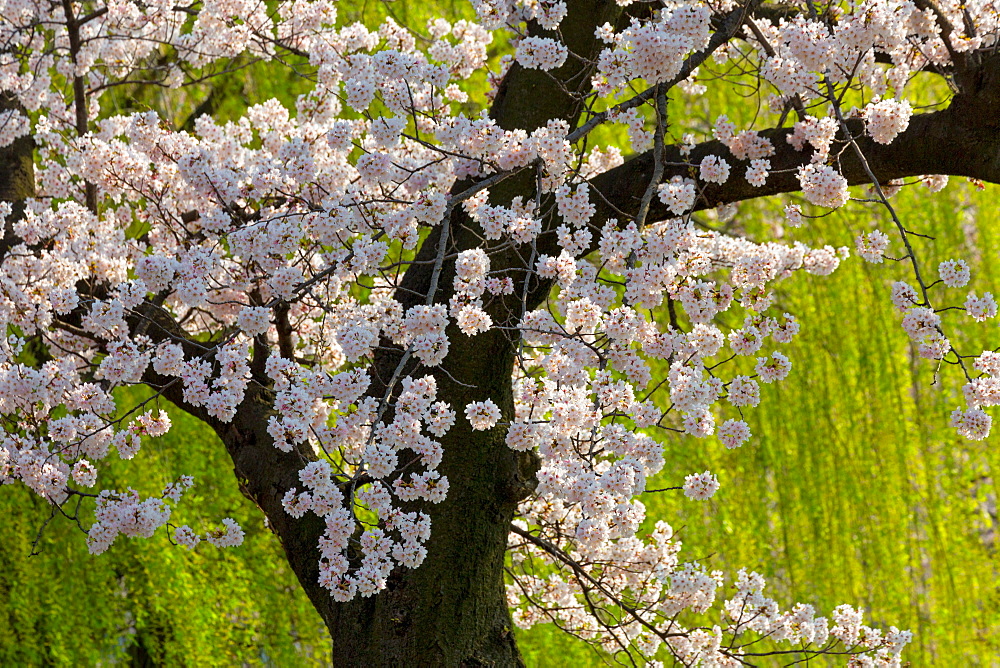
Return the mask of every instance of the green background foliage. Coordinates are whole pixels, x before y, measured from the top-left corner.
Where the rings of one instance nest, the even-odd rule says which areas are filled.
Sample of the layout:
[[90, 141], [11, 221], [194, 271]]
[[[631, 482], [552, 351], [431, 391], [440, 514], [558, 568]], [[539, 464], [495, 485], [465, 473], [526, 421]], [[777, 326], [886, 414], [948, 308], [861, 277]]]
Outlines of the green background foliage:
[[[180, 501], [170, 523], [189, 524], [199, 532], [215, 527], [223, 517], [234, 517], [247, 532], [243, 547], [222, 550], [203, 543], [194, 552], [170, 543], [163, 530], [150, 539], [119, 538], [103, 556], [90, 556], [82, 529], [58, 515], [44, 529], [31, 557], [32, 545], [50, 515], [46, 503], [21, 485], [3, 487], [0, 500], [4, 521], [0, 527], [0, 666], [80, 666], [131, 663], [135, 665], [240, 665], [305, 666], [329, 664], [329, 635], [285, 562], [278, 542], [264, 525], [262, 514], [239, 493], [228, 456], [214, 434], [195, 420], [175, 410], [170, 412], [175, 425], [167, 435], [145, 445], [131, 462], [117, 461], [113, 454], [107, 486], [134, 487], [143, 497], [160, 494], [164, 486], [184, 474], [194, 474], [196, 483]], [[134, 403], [139, 394], [135, 390], [119, 397], [121, 405]], [[82, 512], [87, 528], [94, 513]]]
[[[746, 412], [754, 437], [740, 449], [729, 451], [716, 440], [664, 437], [666, 469], [649, 487], [676, 485], [685, 474], [711, 469], [723, 486], [710, 502], [691, 502], [678, 493], [643, 496], [649, 521], [668, 520], [683, 543], [682, 560], [698, 560], [732, 578], [741, 567], [758, 571], [768, 579], [767, 593], [786, 608], [799, 601], [814, 604], [819, 614], [828, 615], [837, 604], [848, 603], [865, 609], [868, 623], [911, 629], [916, 634], [904, 657], [916, 666], [996, 666], [1000, 650], [1000, 562], [997, 557], [998, 438], [969, 443], [947, 425], [951, 410], [964, 405], [961, 370], [944, 364], [935, 383], [935, 364], [919, 358], [899, 324], [902, 317], [887, 299], [892, 280], [906, 280], [908, 267], [896, 262], [876, 267], [853, 257], [829, 277], [799, 276], [780, 284], [776, 307], [797, 316], [803, 330], [785, 350], [794, 364], [789, 378], [781, 383], [761, 386], [761, 406]], [[933, 282], [938, 262], [960, 256], [969, 260], [974, 280], [966, 289], [931, 288], [936, 307], [961, 305], [968, 290], [1000, 294], [1000, 279], [996, 267], [1000, 245], [1000, 216], [993, 205], [994, 187], [981, 191], [963, 183], [955, 183], [933, 197], [921, 186], [906, 188], [893, 201], [902, 220], [913, 230], [936, 238], [918, 241], [917, 251]], [[854, 235], [878, 227], [890, 233], [888, 217], [874, 205], [852, 203], [846, 210], [785, 233], [808, 244], [853, 245]], [[554, 629], [540, 626], [519, 635], [529, 666], [601, 665], [602, 659]], [[958, 310], [942, 314], [946, 331], [961, 354], [977, 354], [996, 345], [996, 323], [978, 325]], [[782, 218], [780, 204], [752, 202], [744, 204], [728, 230], [758, 236]], [[894, 241], [888, 255], [902, 256], [901, 243]]]

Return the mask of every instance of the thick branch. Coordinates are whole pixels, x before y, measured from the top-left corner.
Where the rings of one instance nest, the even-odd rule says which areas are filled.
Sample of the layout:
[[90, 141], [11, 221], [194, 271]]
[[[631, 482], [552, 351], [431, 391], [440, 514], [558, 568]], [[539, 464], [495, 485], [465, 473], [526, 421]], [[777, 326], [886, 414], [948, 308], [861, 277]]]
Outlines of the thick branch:
[[[73, 84], [76, 130], [81, 137], [89, 131], [89, 113], [85, 78], [74, 72]], [[74, 12], [73, 3], [69, 0], [63, 0], [67, 33], [70, 45], [70, 54], [75, 68], [78, 64], [77, 59], [81, 49], [81, 41], [80, 24]], [[87, 208], [93, 213], [97, 214], [97, 191], [96, 186], [88, 181], [85, 185], [85, 196]]]
[[[932, 174], [962, 176], [1000, 184], [1000, 120], [994, 112], [1000, 99], [1000, 59], [994, 58], [977, 69], [974, 92], [958, 94], [947, 109], [937, 112], [915, 115], [906, 130], [889, 145], [878, 144], [864, 134], [863, 122], [857, 119], [847, 122], [875, 177], [882, 183], [895, 179]], [[790, 128], [765, 130], [760, 134], [771, 140], [776, 152], [770, 157], [771, 171], [765, 186], [751, 186], [743, 176], [749, 163], [735, 159], [721, 142], [711, 141], [697, 145], [685, 160], [678, 146], [667, 147], [663, 182], [674, 176], [689, 176], [689, 164], [697, 165], [705, 156], [713, 154], [723, 157], [733, 165], [731, 178], [724, 184], [706, 184], [694, 209], [700, 210], [739, 201], [801, 190], [796, 169], [809, 162], [811, 150], [798, 151], [787, 142]], [[631, 218], [637, 214], [643, 194], [654, 172], [653, 151], [648, 151], [595, 178], [590, 183], [599, 192], [597, 220]], [[864, 166], [853, 152], [844, 150], [839, 157], [838, 168], [852, 186], [870, 182]], [[666, 219], [673, 215], [655, 200], [649, 219]], [[844, 136], [837, 140], [843, 146]]]

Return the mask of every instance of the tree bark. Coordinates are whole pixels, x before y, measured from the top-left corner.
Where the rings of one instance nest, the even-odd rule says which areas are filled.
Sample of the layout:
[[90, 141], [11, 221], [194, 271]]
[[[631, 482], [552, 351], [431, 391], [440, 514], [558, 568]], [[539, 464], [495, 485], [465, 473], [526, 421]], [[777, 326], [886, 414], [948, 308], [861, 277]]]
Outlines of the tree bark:
[[[417, 570], [397, 569], [390, 577], [386, 590], [372, 597], [334, 606], [327, 621], [334, 636], [333, 657], [336, 666], [507, 666], [522, 665], [514, 640], [502, 583], [508, 528], [518, 501], [518, 456], [506, 446], [502, 427], [476, 433], [462, 416], [456, 424], [442, 440], [444, 459], [438, 469], [451, 483], [446, 499], [438, 505], [423, 504], [422, 510], [431, 516], [431, 532], [426, 560]], [[439, 397], [461, 413], [465, 403], [492, 398], [507, 416], [512, 414], [513, 403], [510, 382], [513, 349], [507, 338], [494, 332], [470, 338], [456, 332], [445, 366], [448, 374], [436, 373]]]
[[[11, 246], [18, 242], [13, 232], [13, 224], [24, 215], [25, 201], [35, 195], [33, 160], [34, 143], [31, 134], [18, 138], [9, 145], [0, 148], [0, 201], [12, 204], [12, 211], [5, 223], [0, 241], [0, 259], [4, 256]], [[23, 111], [22, 107], [10, 93], [0, 93], [0, 112], [11, 110]]]
[[[334, 637], [333, 657], [336, 666], [521, 666], [504, 589], [504, 564], [509, 528], [517, 503], [529, 493], [536, 467], [536, 457], [508, 449], [502, 426], [483, 432], [472, 431], [462, 412], [468, 402], [491, 399], [501, 408], [504, 422], [514, 415], [511, 379], [516, 344], [511, 334], [497, 329], [471, 338], [450, 327], [451, 347], [441, 369], [421, 369], [416, 375], [433, 374], [437, 380], [438, 396], [460, 414], [455, 425], [442, 440], [444, 458], [438, 470], [450, 480], [449, 492], [443, 503], [421, 507], [432, 519], [427, 559], [417, 570], [397, 569], [390, 577], [387, 589], [372, 597], [331, 606], [324, 616]], [[583, 109], [583, 96], [590, 88], [590, 66], [601, 46], [594, 34], [594, 26], [617, 21], [621, 11], [613, 0], [571, 0], [560, 31], [572, 54], [563, 67], [549, 73], [512, 66], [501, 86], [490, 114], [502, 128], [531, 131], [558, 117], [575, 126]], [[481, 232], [459, 206], [452, 216], [449, 238], [442, 240], [440, 225], [425, 241], [416, 259], [432, 260], [440, 243], [447, 243], [449, 254], [481, 245]], [[430, 286], [430, 264], [415, 264], [406, 272], [397, 298], [406, 308], [422, 302]], [[527, 171], [491, 188], [492, 203], [534, 197], [535, 175]], [[382, 396], [402, 353], [397, 350], [378, 353], [372, 366], [375, 396]], [[486, 305], [495, 323], [510, 326], [522, 309], [520, 284], [512, 297]], [[452, 295], [453, 263], [447, 263], [433, 301], [446, 304]], [[527, 258], [519, 252], [506, 252], [492, 259], [493, 268], [526, 267]], [[535, 26], [528, 26], [532, 34], [546, 34]], [[472, 184], [456, 185], [456, 193]]]

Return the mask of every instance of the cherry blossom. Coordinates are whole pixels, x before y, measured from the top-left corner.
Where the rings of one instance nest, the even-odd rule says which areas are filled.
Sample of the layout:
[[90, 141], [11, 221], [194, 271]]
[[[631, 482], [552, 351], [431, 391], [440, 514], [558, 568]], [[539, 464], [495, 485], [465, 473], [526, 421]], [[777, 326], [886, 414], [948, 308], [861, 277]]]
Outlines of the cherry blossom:
[[[844, 239], [879, 270], [913, 348], [938, 369], [959, 368], [966, 407], [953, 410], [950, 424], [963, 438], [985, 440], [1000, 396], [1000, 361], [988, 349], [973, 360], [951, 331], [996, 317], [997, 306], [960, 257], [940, 263], [934, 282], [917, 224], [900, 220], [888, 197], [913, 182], [943, 189], [947, 176], [922, 174], [927, 164], [883, 178], [887, 156], [931, 116], [910, 80], [946, 71], [955, 86], [966, 86], [1000, 31], [995, 7], [985, 4], [842, 3], [821, 12], [795, 3], [780, 17], [735, 2], [676, 2], [580, 31], [573, 2], [474, 0], [465, 20], [432, 19], [417, 31], [388, 18], [378, 25], [345, 22], [326, 0], [266, 5], [212, 1], [184, 9], [135, 2], [48, 5], [10, 0], [3, 13], [0, 91], [12, 104], [0, 112], [0, 149], [33, 144], [35, 191], [0, 207], [12, 243], [0, 257], [0, 422], [0, 484], [21, 483], [48, 503], [64, 506], [73, 495], [94, 505], [87, 546], [100, 555], [120, 537], [148, 537], [161, 530], [184, 548], [238, 546], [246, 534], [230, 517], [169, 521], [192, 481], [184, 477], [158, 495], [104, 488], [110, 453], [137, 467], [180, 409], [211, 425], [239, 467], [243, 451], [292, 467], [250, 489], [278, 532], [316, 526], [310, 576], [334, 604], [385, 595], [389, 582], [435, 558], [433, 525], [471, 480], [455, 478], [449, 458], [489, 451], [494, 459], [476, 473], [508, 497], [496, 535], [510, 543], [507, 599], [520, 628], [548, 621], [635, 663], [666, 656], [686, 665], [737, 665], [750, 636], [851, 654], [859, 665], [899, 665], [908, 632], [868, 628], [859, 609], [840, 605], [826, 619], [804, 603], [783, 612], [757, 573], [721, 574], [681, 560], [668, 522], [647, 522], [646, 493], [707, 500], [721, 488], [717, 476], [664, 470], [669, 439], [698, 438], [707, 452], [739, 448], [751, 438], [762, 383], [778, 383], [812, 360], [796, 348], [810, 318], [783, 310], [783, 282], [830, 275], [852, 260]], [[118, 114], [113, 90], [140, 75], [166, 91], [199, 91], [217, 72], [249, 60], [277, 69], [293, 64], [303, 87], [298, 98], [255, 100], [229, 120], [168, 118], [170, 107]], [[795, 190], [763, 235], [747, 233], [739, 200]], [[727, 116], [693, 103], [707, 87], [743, 85]], [[142, 406], [121, 406], [122, 388], [138, 383], [153, 393]], [[42, 362], [23, 351], [41, 340], [49, 351]], [[861, 235], [842, 209], [865, 216]], [[944, 289], [969, 287], [964, 302]], [[505, 115], [512, 104], [529, 120]]]
[[716, 477], [708, 471], [701, 474], [693, 474], [685, 477], [684, 492], [687, 497], [696, 500], [706, 500], [712, 497], [719, 488], [719, 483]]

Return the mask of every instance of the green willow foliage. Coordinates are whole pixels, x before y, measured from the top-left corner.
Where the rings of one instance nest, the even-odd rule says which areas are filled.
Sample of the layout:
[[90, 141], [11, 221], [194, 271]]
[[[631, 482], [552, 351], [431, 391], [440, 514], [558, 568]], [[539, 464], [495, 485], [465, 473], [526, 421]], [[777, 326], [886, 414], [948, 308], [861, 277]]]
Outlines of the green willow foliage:
[[[682, 555], [732, 576], [743, 566], [765, 575], [771, 596], [783, 603], [809, 602], [825, 615], [841, 602], [860, 606], [874, 623], [912, 629], [916, 637], [904, 656], [915, 666], [995, 666], [1000, 652], [1000, 560], [997, 555], [1000, 452], [996, 436], [979, 443], [962, 440], [947, 424], [950, 411], [962, 404], [960, 370], [946, 365], [934, 385], [934, 367], [912, 351], [887, 294], [892, 281], [906, 278], [903, 264], [870, 265], [854, 257], [830, 277], [800, 276], [783, 285], [777, 303], [803, 324], [789, 352], [794, 367], [786, 382], [761, 386], [761, 404], [746, 417], [755, 436], [742, 448], [729, 452], [718, 441], [665, 437], [666, 474], [650, 483], [651, 489], [672, 485], [684, 474], [708, 469], [717, 474], [723, 487], [710, 502], [693, 503], [678, 492], [643, 495], [649, 521], [666, 519], [684, 544]], [[973, 283], [965, 290], [953, 290], [949, 303], [961, 303], [968, 289], [1000, 295], [1000, 213], [992, 204], [996, 189], [979, 192], [967, 184], [955, 183], [931, 198], [921, 186], [909, 188], [892, 200], [901, 218], [916, 231], [936, 237], [917, 249], [926, 268], [962, 253], [973, 269]], [[851, 204], [850, 212], [812, 221], [794, 233], [796, 240], [853, 246], [853, 236], [877, 225], [886, 230], [888, 218], [873, 205]], [[602, 658], [585, 652], [553, 629], [540, 626], [518, 637], [529, 665], [562, 666], [602, 665]], [[747, 202], [729, 228], [751, 232], [783, 217], [779, 205]], [[963, 354], [978, 354], [995, 340], [996, 326], [972, 327], [951, 339]], [[950, 335], [966, 316], [956, 310], [943, 315]]]
[[[913, 281], [908, 263], [868, 264], [855, 255], [829, 277], [800, 275], [778, 285], [776, 307], [795, 315], [803, 327], [787, 351], [794, 367], [785, 382], [761, 385], [761, 405], [746, 414], [753, 436], [741, 449], [730, 451], [716, 441], [664, 436], [665, 471], [649, 488], [673, 486], [687, 474], [711, 469], [723, 486], [711, 501], [695, 504], [678, 492], [643, 495], [649, 527], [660, 518], [671, 523], [684, 545], [682, 558], [699, 561], [731, 578], [744, 566], [766, 576], [769, 595], [783, 604], [810, 602], [824, 615], [843, 602], [863, 608], [871, 624], [911, 629], [916, 637], [903, 656], [915, 666], [996, 666], [1000, 650], [1000, 521], [996, 499], [1000, 498], [1000, 436], [974, 443], [958, 436], [948, 425], [950, 411], [964, 404], [961, 370], [946, 364], [940, 370], [917, 356], [888, 297], [893, 280]], [[906, 186], [891, 202], [905, 226], [935, 239], [916, 239], [914, 244], [927, 282], [935, 281], [939, 262], [959, 257], [969, 262], [973, 279], [966, 289], [930, 288], [941, 305], [962, 305], [968, 291], [1000, 293], [1000, 210], [996, 209], [997, 186], [977, 187], [955, 178], [943, 192], [932, 195], [921, 185]], [[784, 232], [786, 239], [854, 248], [854, 236], [878, 228], [894, 239], [886, 256], [904, 255], [891, 220], [880, 204], [853, 202], [843, 209]], [[606, 661], [551, 627], [538, 626], [518, 637], [529, 666], [602, 666]], [[759, 240], [774, 238], [784, 220], [783, 205], [791, 200], [810, 210], [800, 197], [744, 202], [729, 222], [696, 215], [706, 227]], [[977, 355], [997, 344], [995, 321], [977, 325], [960, 310], [942, 313], [943, 326], [960, 353]], [[685, 131], [709, 131], [708, 109], [726, 108], [721, 90], [710, 89], [700, 98], [678, 95], [671, 104], [704, 109], [703, 126], [674, 130], [675, 140]], [[749, 124], [754, 109], [725, 109], [736, 123]], [[744, 373], [752, 374], [752, 360], [738, 360]], [[871, 195], [856, 187], [852, 196], [863, 200]]]
[[[648, 518], [668, 520], [684, 544], [683, 555], [731, 575], [744, 566], [766, 576], [771, 596], [783, 603], [809, 602], [825, 614], [842, 602], [862, 607], [874, 623], [912, 629], [916, 637], [904, 656], [915, 666], [995, 666], [1000, 652], [1000, 560], [997, 555], [1000, 452], [996, 436], [979, 443], [962, 440], [947, 424], [950, 411], [962, 404], [959, 370], [946, 365], [934, 385], [934, 367], [912, 350], [888, 295], [892, 280], [906, 279], [907, 266], [891, 262], [876, 267], [854, 257], [830, 277], [798, 276], [783, 285], [777, 303], [803, 324], [789, 351], [794, 369], [782, 384], [761, 385], [761, 404], [747, 418], [754, 436], [743, 448], [729, 452], [719, 442], [665, 437], [666, 474], [650, 483], [651, 488], [673, 485], [684, 474], [709, 469], [718, 475], [723, 487], [710, 502], [693, 503], [677, 492], [644, 495]], [[892, 200], [902, 220], [918, 232], [936, 237], [917, 248], [924, 266], [936, 272], [938, 262], [962, 255], [973, 270], [973, 283], [965, 290], [934, 289], [952, 292], [949, 303], [961, 303], [968, 289], [1000, 295], [1000, 213], [993, 204], [994, 187], [983, 192], [955, 181], [943, 192], [929, 198], [922, 186], [909, 187]], [[853, 245], [854, 235], [878, 226], [887, 231], [889, 220], [875, 205], [850, 204], [849, 212], [810, 221], [793, 235], [808, 244]], [[602, 657], [586, 655], [552, 629], [539, 626], [518, 638], [530, 666], [603, 665]], [[995, 342], [996, 326], [966, 327], [964, 335], [953, 335], [965, 313], [945, 312], [944, 325], [962, 354], [977, 354]], [[750, 233], [784, 217], [774, 203], [745, 203], [728, 231]]]
[[[197, 483], [177, 507], [171, 522], [197, 527], [230, 516], [246, 529], [246, 543], [237, 550], [221, 550], [202, 545], [194, 552], [169, 543], [165, 531], [145, 541], [120, 538], [104, 556], [89, 556], [83, 532], [73, 523], [58, 515], [45, 527], [32, 557], [32, 544], [50, 514], [45, 504], [28, 490], [9, 486], [0, 495], [0, 512], [6, 520], [0, 526], [0, 666], [71, 666], [110, 665], [131, 661], [135, 665], [240, 665], [307, 666], [329, 664], [329, 635], [286, 564], [279, 544], [264, 525], [262, 516], [238, 491], [228, 457], [212, 432], [177, 410], [169, 411], [175, 424], [171, 432], [137, 453], [146, 475], [137, 486], [142, 496], [159, 493], [167, 482], [193, 471]], [[135, 402], [136, 392], [119, 397], [122, 407]], [[81, 513], [85, 527], [93, 520], [93, 512]], [[135, 480], [135, 465], [129, 467], [128, 480]]]

